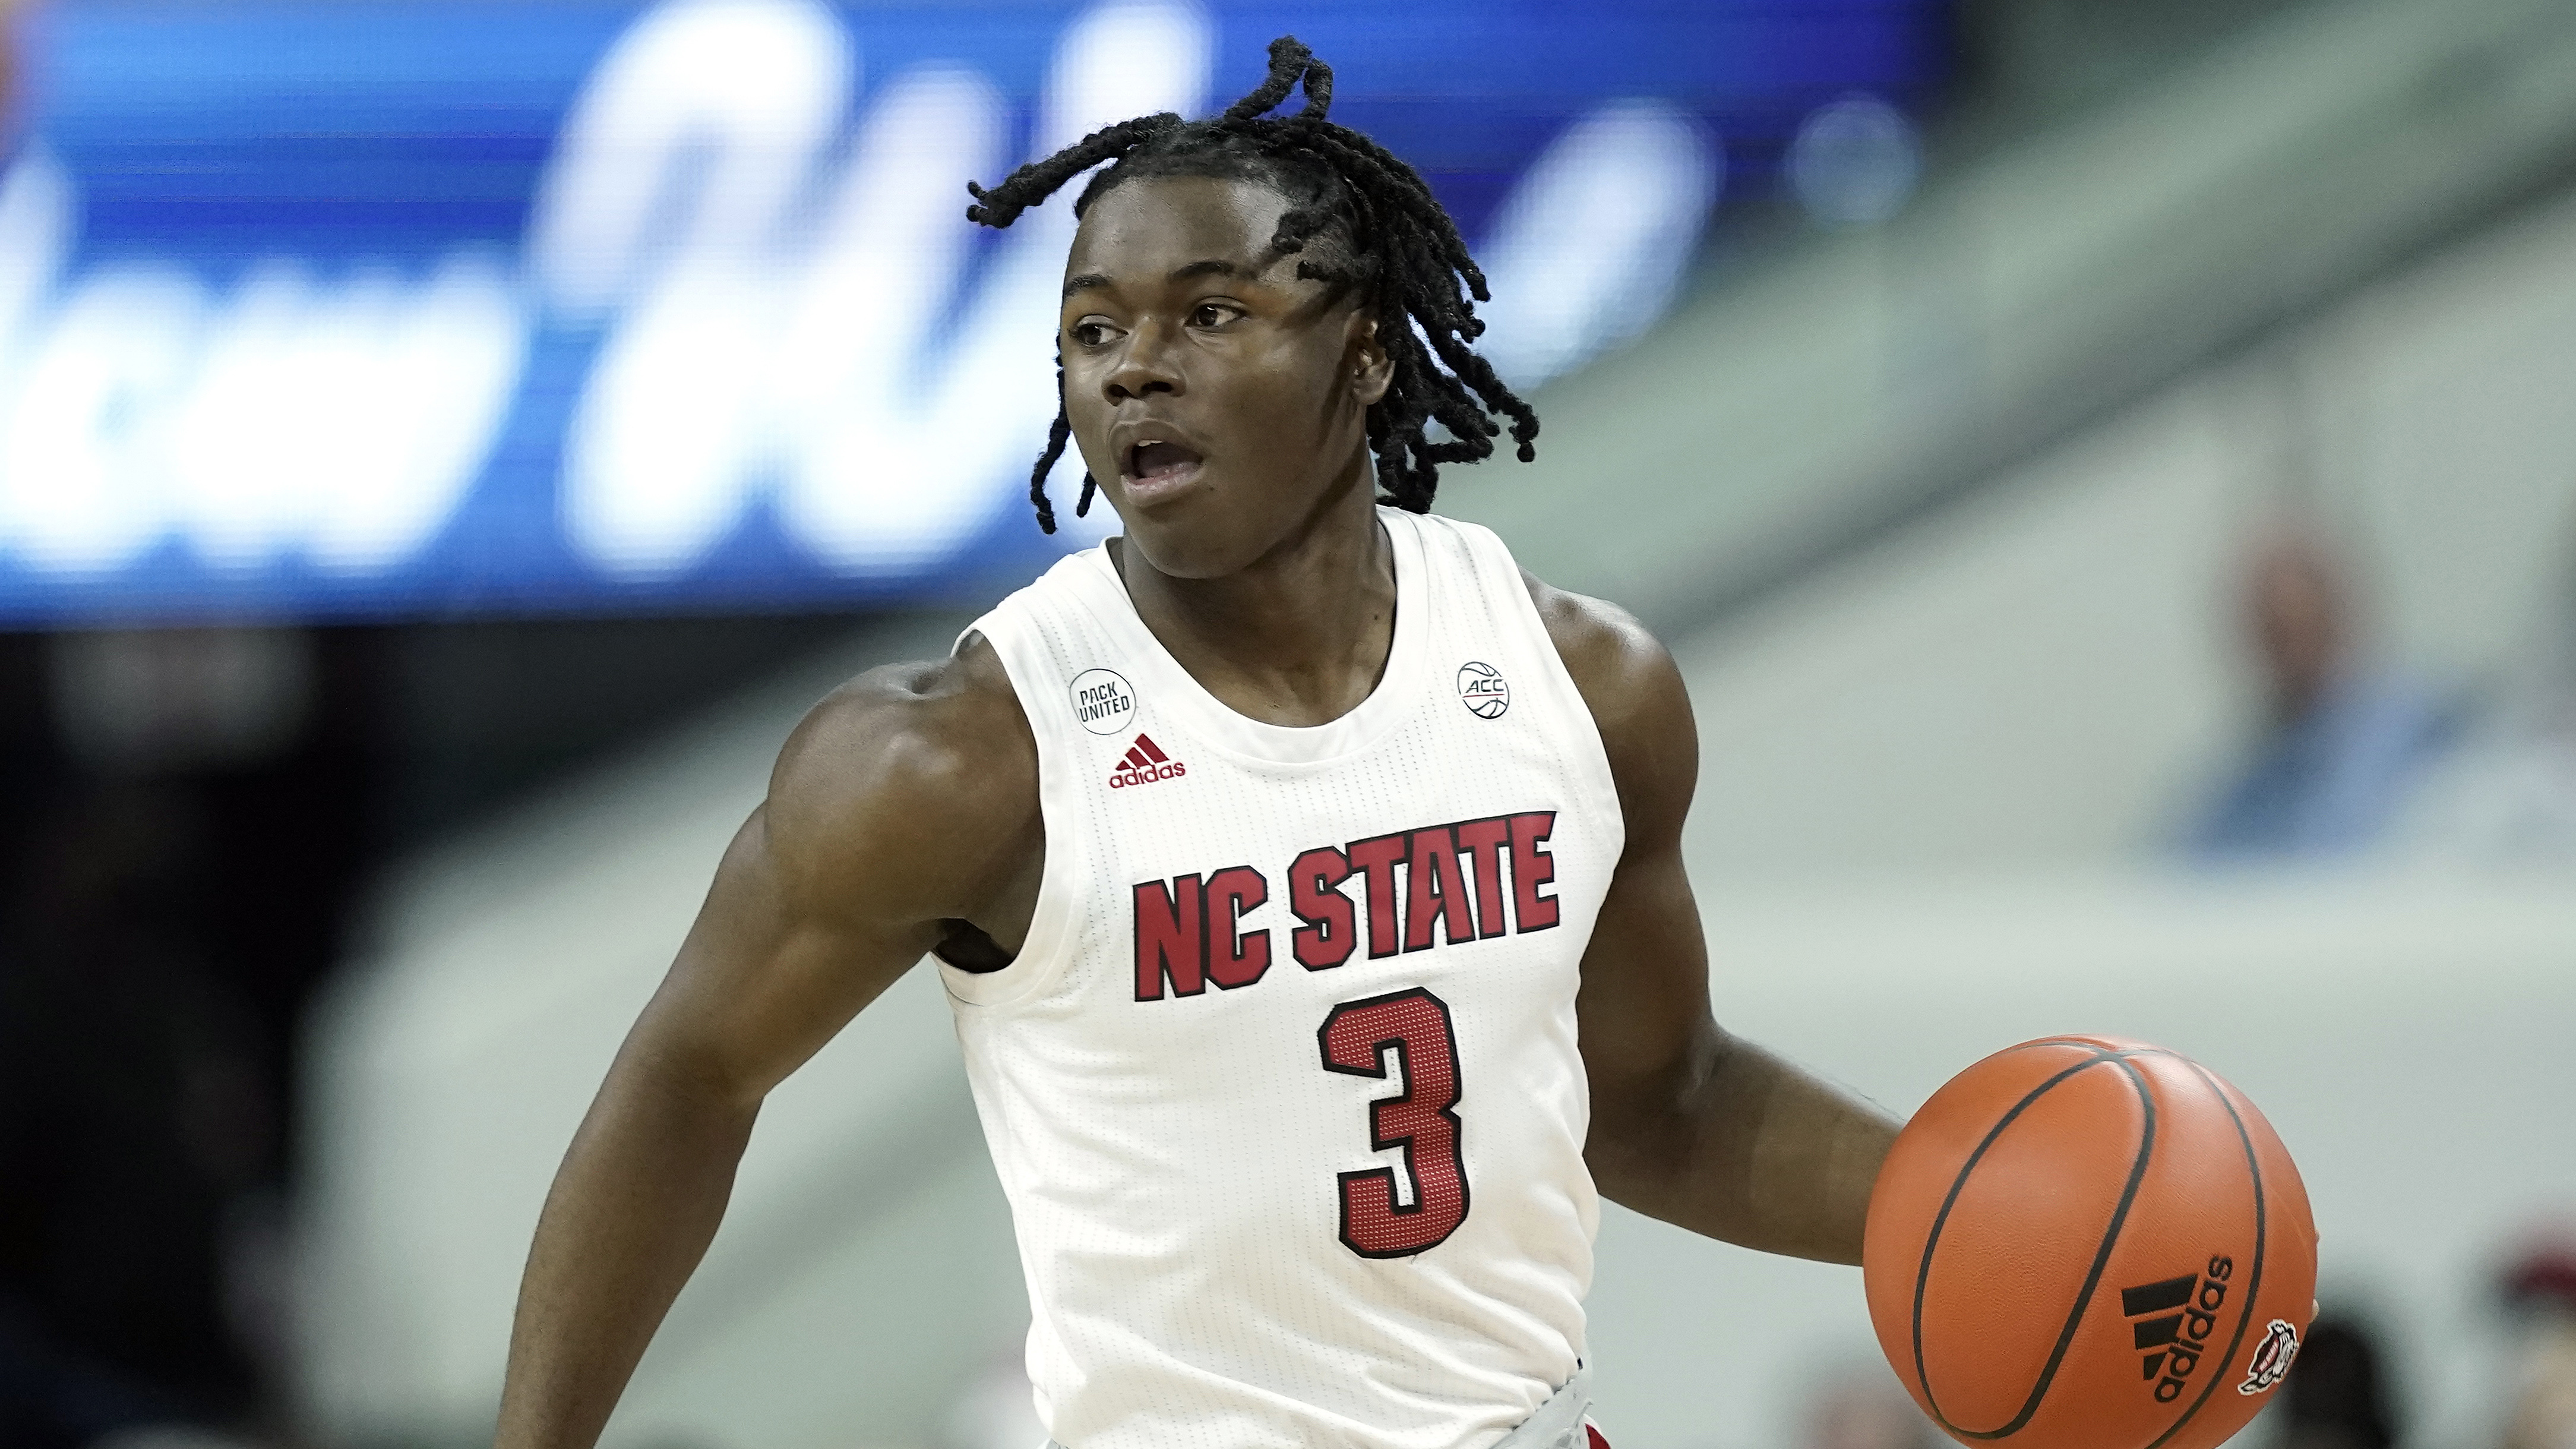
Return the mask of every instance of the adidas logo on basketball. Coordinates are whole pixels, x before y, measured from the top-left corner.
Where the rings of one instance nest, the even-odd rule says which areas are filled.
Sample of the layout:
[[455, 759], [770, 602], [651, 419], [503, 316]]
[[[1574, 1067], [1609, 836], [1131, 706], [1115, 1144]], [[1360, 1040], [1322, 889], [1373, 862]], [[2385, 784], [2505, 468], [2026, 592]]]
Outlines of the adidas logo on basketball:
[[2226, 1300], [2233, 1259], [2213, 1256], [2202, 1275], [2187, 1275], [2121, 1290], [2123, 1316], [2132, 1321], [2133, 1345], [2142, 1352], [2142, 1379], [2155, 1382], [2154, 1399], [2161, 1404], [2177, 1400], [2198, 1365], [2217, 1326], [2217, 1312]]
[[1107, 783], [1114, 789], [1147, 784], [1186, 775], [1186, 768], [1181, 762], [1171, 759], [1146, 735], [1139, 733]]

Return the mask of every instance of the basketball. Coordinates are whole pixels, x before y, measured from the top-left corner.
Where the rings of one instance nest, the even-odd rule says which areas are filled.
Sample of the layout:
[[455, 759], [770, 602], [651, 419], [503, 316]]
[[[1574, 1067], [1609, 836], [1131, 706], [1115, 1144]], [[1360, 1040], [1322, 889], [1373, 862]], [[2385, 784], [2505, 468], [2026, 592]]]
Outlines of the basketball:
[[2026, 1042], [1980, 1061], [1941, 1087], [1900, 1134], [1876, 1182], [1865, 1229], [1864, 1276], [1870, 1314], [1887, 1359], [1924, 1412], [1961, 1443], [2032, 1449], [2207, 1449], [2231, 1437], [2267, 1403], [2289, 1369], [2312, 1313], [2316, 1240], [2306, 1193], [2288, 1153], [2254, 1104], [2205, 1067], [2165, 1049], [2113, 1038], [2069, 1036]]

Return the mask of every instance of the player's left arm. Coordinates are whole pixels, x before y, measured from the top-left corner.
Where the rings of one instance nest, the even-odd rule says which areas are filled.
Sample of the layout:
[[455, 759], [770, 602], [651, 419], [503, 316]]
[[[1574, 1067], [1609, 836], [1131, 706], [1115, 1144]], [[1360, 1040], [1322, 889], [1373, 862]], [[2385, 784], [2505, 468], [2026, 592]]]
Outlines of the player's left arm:
[[1583, 962], [1578, 1004], [1580, 1047], [1591, 1086], [1592, 1120], [1585, 1156], [1602, 1192], [1631, 1209], [1742, 1246], [1814, 1259], [1857, 1264], [1871, 1185], [1900, 1124], [1884, 1110], [1720, 1028], [1711, 1014], [1705, 941], [1682, 857], [1681, 834], [1697, 778], [1698, 738], [1686, 690], [1668, 651], [1623, 610], [1529, 580], [1534, 601], [1600, 730], [1624, 815], [1626, 844]]

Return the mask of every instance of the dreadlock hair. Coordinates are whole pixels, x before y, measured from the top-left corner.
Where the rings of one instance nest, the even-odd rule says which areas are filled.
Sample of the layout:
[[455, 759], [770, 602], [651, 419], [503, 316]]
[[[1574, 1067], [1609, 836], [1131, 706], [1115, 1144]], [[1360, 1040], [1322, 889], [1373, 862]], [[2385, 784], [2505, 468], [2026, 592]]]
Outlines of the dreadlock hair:
[[[1490, 300], [1485, 278], [1469, 255], [1453, 221], [1414, 170], [1364, 135], [1326, 119], [1332, 93], [1332, 70], [1292, 36], [1272, 41], [1265, 83], [1212, 119], [1191, 123], [1168, 111], [1105, 127], [1050, 157], [1023, 166], [990, 190], [970, 181], [969, 220], [1000, 229], [1102, 161], [1115, 161], [1087, 184], [1073, 205], [1077, 219], [1106, 191], [1140, 176], [1259, 180], [1290, 201], [1271, 241], [1273, 257], [1302, 253], [1295, 275], [1329, 284], [1336, 297], [1355, 294], [1379, 321], [1378, 337], [1392, 364], [1391, 386], [1367, 414], [1367, 433], [1387, 503], [1425, 513], [1435, 493], [1439, 464], [1481, 461], [1491, 455], [1505, 414], [1521, 461], [1532, 461], [1539, 419], [1468, 344], [1485, 330], [1472, 304]], [[1044, 484], [1071, 436], [1058, 351], [1059, 410], [1030, 482], [1030, 497], [1042, 530], [1056, 531]], [[1267, 115], [1301, 85], [1307, 102], [1294, 116]], [[1087, 471], [1076, 512], [1085, 515], [1098, 485]], [[1449, 436], [1435, 442], [1425, 431], [1435, 421]]]

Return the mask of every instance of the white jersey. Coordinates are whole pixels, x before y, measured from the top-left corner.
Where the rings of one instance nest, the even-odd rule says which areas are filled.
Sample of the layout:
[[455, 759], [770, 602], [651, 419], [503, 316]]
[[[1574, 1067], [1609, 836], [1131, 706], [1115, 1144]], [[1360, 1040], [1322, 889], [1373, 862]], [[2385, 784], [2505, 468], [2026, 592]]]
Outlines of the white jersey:
[[1034, 1317], [1027, 1357], [1041, 1419], [1069, 1449], [1477, 1449], [1526, 1419], [1578, 1370], [1598, 1201], [1582, 1157], [1589, 1108], [1574, 1016], [1579, 963], [1623, 845], [1623, 825], [1600, 736], [1502, 543], [1481, 526], [1380, 509], [1393, 550], [1397, 603], [1390, 657], [1374, 693], [1342, 719], [1307, 729], [1266, 725], [1232, 711], [1203, 690], [1142, 625], [1104, 548], [1066, 558], [974, 626], [1000, 655], [1036, 738], [1046, 847], [1042, 882], [1027, 942], [1010, 966], [986, 974], [942, 966], [979, 1112], [1013, 1214]]

